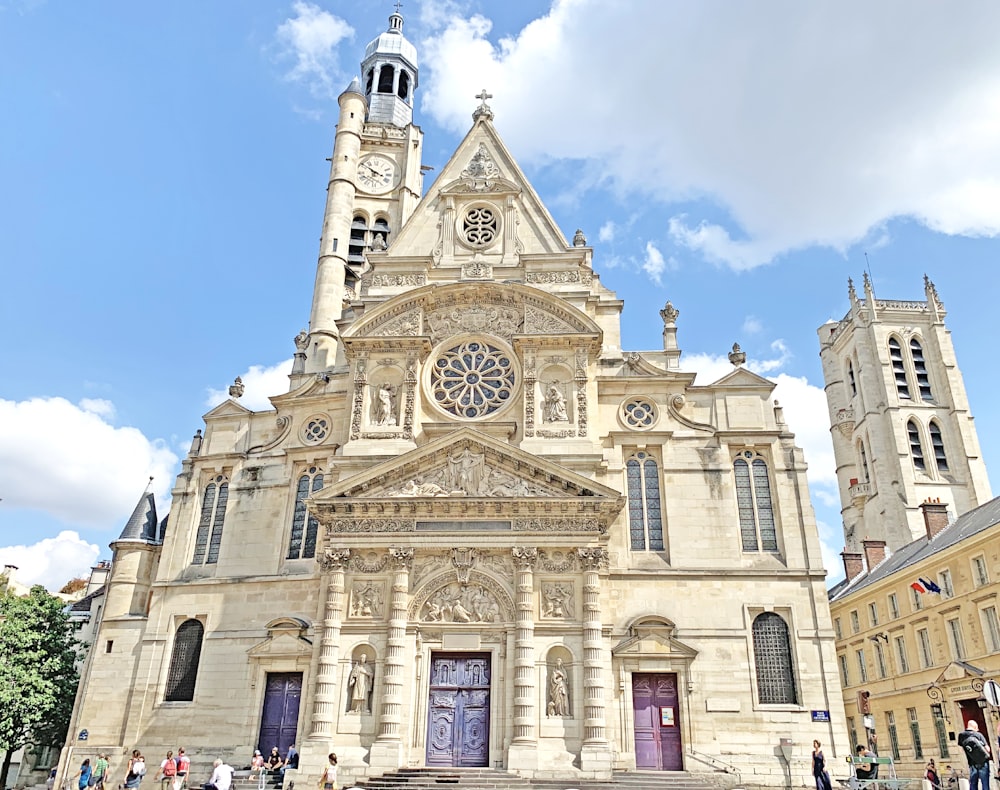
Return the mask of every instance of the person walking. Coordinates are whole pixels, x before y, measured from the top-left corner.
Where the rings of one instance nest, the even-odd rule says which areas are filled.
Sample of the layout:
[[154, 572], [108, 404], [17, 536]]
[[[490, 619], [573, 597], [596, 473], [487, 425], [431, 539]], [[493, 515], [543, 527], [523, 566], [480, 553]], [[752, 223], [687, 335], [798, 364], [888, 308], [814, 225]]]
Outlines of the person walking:
[[319, 790], [338, 790], [337, 777], [338, 768], [337, 767], [337, 757], [335, 753], [328, 754], [328, 763], [325, 767], [318, 784]]
[[990, 747], [986, 739], [979, 731], [978, 723], [974, 720], [969, 720], [966, 724], [966, 728], [958, 737], [958, 744], [965, 752], [969, 767], [969, 790], [989, 790], [989, 782], [990, 778], [989, 763], [991, 758]]
[[172, 790], [177, 772], [177, 764], [173, 755], [173, 751], [168, 750], [165, 757], [155, 775], [154, 779], [161, 781], [161, 790]]
[[127, 771], [124, 782], [124, 787], [128, 790], [136, 790], [140, 785], [142, 779], [146, 772], [146, 767], [144, 757], [138, 749], [132, 751], [132, 756], [128, 762]]
[[831, 780], [825, 764], [825, 757], [823, 754], [820, 741], [814, 739], [813, 744], [812, 760], [813, 774], [816, 790], [832, 790]]
[[86, 790], [92, 786], [93, 769], [89, 758], [83, 760], [80, 770], [73, 776], [78, 777], [78, 786], [79, 790]]
[[177, 754], [177, 774], [174, 781], [173, 790], [182, 790], [186, 785], [187, 779], [190, 769], [190, 760], [183, 747], [179, 747]]
[[105, 781], [109, 766], [109, 762], [106, 753], [100, 753], [94, 765], [94, 787], [98, 790], [104, 790]]

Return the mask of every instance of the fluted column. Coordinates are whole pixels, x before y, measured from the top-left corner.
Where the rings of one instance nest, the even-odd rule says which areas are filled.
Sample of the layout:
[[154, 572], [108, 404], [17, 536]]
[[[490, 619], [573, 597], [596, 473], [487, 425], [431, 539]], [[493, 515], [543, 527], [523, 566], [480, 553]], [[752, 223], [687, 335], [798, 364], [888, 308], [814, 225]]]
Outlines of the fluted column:
[[609, 559], [607, 550], [603, 548], [579, 548], [578, 555], [584, 570], [583, 596], [584, 706], [584, 746], [594, 746], [606, 743], [603, 685], [603, 647], [600, 596], [600, 570], [608, 568]]
[[328, 740], [332, 739], [337, 700], [336, 689], [339, 641], [344, 611], [345, 570], [350, 557], [350, 549], [327, 549], [318, 561], [322, 569], [328, 576], [326, 599], [310, 733], [310, 738]]
[[404, 687], [405, 643], [409, 581], [409, 572], [415, 551], [411, 548], [391, 547], [389, 551], [393, 573], [390, 614], [385, 663], [384, 683], [377, 740], [397, 742], [401, 740], [401, 717]]
[[533, 573], [538, 553], [536, 548], [513, 547], [512, 554], [516, 568], [516, 626], [514, 648], [514, 712], [513, 743], [534, 744], [536, 720], [535, 707], [534, 614]]

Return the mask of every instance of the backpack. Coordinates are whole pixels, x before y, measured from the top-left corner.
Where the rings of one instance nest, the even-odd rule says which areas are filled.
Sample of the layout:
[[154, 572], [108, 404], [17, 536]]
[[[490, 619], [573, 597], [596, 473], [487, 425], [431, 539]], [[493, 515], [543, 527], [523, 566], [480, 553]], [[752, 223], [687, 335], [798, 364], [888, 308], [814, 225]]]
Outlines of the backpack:
[[177, 765], [174, 758], [170, 758], [165, 761], [163, 769], [163, 776], [167, 777], [171, 777], [176, 775], [177, 769]]
[[187, 773], [189, 771], [190, 761], [189, 757], [185, 754], [177, 757], [177, 763], [178, 771], [183, 773]]
[[146, 768], [144, 760], [138, 759], [133, 762], [132, 773], [136, 776], [141, 777], [146, 774]]
[[961, 739], [962, 746], [966, 752], [969, 764], [974, 766], [985, 765], [990, 759], [985, 747], [985, 741], [982, 735], [978, 733], [969, 732], [964, 739]]

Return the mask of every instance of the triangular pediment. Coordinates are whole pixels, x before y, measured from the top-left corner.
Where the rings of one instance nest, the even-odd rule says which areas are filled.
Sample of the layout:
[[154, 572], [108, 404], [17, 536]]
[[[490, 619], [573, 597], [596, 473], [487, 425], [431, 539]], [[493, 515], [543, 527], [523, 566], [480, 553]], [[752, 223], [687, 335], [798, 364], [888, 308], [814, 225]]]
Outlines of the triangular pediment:
[[740, 367], [707, 386], [714, 388], [764, 389], [769, 392], [776, 387], [775, 383], [747, 369]]
[[613, 656], [622, 657], [653, 657], [678, 659], [688, 661], [692, 660], [697, 656], [698, 651], [663, 632], [655, 631], [641, 633], [625, 639], [612, 649]]
[[984, 670], [962, 661], [952, 661], [937, 678], [936, 684], [939, 685], [945, 682], [952, 682], [968, 678], [980, 678], [985, 674]]
[[203, 415], [203, 420], [215, 419], [229, 417], [240, 417], [254, 413], [231, 398], [229, 398]]
[[306, 634], [310, 625], [300, 618], [289, 617], [276, 619], [268, 624], [268, 636], [247, 651], [248, 656], [252, 658], [302, 657], [311, 657], [313, 650], [313, 644]]

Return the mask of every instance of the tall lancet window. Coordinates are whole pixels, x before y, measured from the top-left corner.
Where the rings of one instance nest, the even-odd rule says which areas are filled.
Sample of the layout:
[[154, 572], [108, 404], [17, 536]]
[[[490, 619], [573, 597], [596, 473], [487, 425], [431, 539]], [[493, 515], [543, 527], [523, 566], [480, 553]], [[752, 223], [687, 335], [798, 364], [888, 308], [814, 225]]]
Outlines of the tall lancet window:
[[773, 612], [764, 612], [755, 618], [752, 625], [752, 636], [757, 679], [758, 700], [762, 704], [797, 704], [797, 692], [794, 674], [788, 625], [781, 616]]
[[911, 399], [901, 347], [898, 340], [894, 337], [889, 339], [888, 344], [891, 365], [898, 396], [903, 399]]
[[408, 100], [409, 94], [410, 79], [408, 74], [405, 70], [401, 70], [397, 92], [398, 97], [404, 100]]
[[168, 673], [164, 698], [166, 702], [193, 701], [203, 639], [204, 627], [199, 620], [189, 619], [182, 623], [176, 631]]
[[914, 466], [917, 470], [924, 471], [926, 466], [921, 439], [920, 431], [916, 421], [912, 419], [907, 422], [906, 430]]
[[937, 422], [932, 420], [929, 424], [929, 433], [937, 470], [943, 472], [949, 470], [941, 429]]
[[323, 488], [323, 473], [316, 467], [311, 467], [298, 478], [287, 559], [314, 558], [318, 531], [318, 521], [307, 513], [306, 501], [310, 494]]
[[774, 552], [778, 551], [775, 523], [770, 489], [767, 462], [758, 454], [750, 450], [742, 452], [734, 461], [734, 472], [743, 552], [763, 551]]
[[933, 401], [929, 377], [922, 347], [917, 339], [911, 339], [910, 344], [910, 348], [920, 399], [926, 401]]
[[393, 93], [394, 79], [395, 71], [393, 66], [387, 64], [382, 66], [379, 72], [378, 85], [378, 93]]
[[210, 564], [217, 563], [222, 539], [228, 495], [228, 478], [224, 475], [218, 475], [206, 487], [203, 495], [200, 518], [197, 532], [193, 564]]
[[660, 551], [664, 550], [658, 465], [654, 459], [646, 452], [635, 452], [626, 463], [626, 472], [631, 546], [632, 550], [648, 550]]
[[850, 359], [847, 362], [847, 376], [849, 388], [849, 393], [852, 400], [857, 394], [857, 386], [855, 373], [853, 363]]
[[858, 444], [859, 453], [861, 465], [861, 469], [863, 482], [868, 483], [870, 480], [870, 476], [867, 455], [865, 448], [864, 441], [860, 440]]

